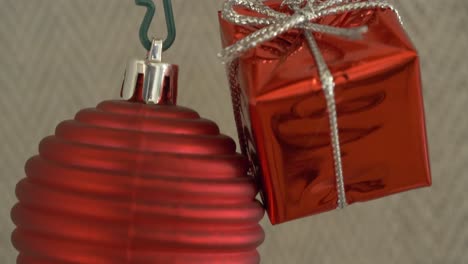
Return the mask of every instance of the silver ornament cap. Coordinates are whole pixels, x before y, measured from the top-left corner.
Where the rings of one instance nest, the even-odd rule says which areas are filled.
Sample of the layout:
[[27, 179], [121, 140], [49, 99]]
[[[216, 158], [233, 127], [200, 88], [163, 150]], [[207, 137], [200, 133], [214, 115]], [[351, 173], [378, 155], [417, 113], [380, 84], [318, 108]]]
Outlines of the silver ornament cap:
[[162, 60], [163, 44], [162, 40], [154, 39], [152, 42], [151, 48], [147, 56], [146, 60], [132, 60], [128, 63], [127, 68], [125, 73], [125, 77], [121, 93], [122, 99], [127, 100], [134, 98], [136, 92], [136, 88], [139, 75], [143, 75], [144, 80], [142, 90], [143, 102], [147, 104], [176, 104], [177, 96], [177, 88], [178, 66], [173, 64], [163, 63]]

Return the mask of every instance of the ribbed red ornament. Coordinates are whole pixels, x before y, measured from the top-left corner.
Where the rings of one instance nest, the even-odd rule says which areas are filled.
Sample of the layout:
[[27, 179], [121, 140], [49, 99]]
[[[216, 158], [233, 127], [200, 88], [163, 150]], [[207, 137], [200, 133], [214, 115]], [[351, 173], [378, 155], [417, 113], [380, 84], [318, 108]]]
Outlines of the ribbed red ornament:
[[109, 264], [180, 263], [259, 263], [259, 255], [256, 249], [264, 240], [264, 233], [258, 223], [265, 213], [261, 205], [255, 198], [257, 190], [247, 172], [247, 160], [235, 152], [235, 142], [230, 138], [219, 133], [218, 126], [213, 122], [200, 118], [196, 112], [186, 108], [170, 105], [148, 105], [136, 102], [118, 101], [105, 101], [94, 108], [80, 111], [73, 120], [65, 121], [58, 125], [55, 135], [47, 137], [40, 143], [39, 155], [32, 158], [26, 164], [27, 177], [19, 182], [16, 191], [19, 202], [12, 210], [12, 218], [17, 227], [12, 236], [13, 244], [20, 252], [17, 260], [19, 264]]

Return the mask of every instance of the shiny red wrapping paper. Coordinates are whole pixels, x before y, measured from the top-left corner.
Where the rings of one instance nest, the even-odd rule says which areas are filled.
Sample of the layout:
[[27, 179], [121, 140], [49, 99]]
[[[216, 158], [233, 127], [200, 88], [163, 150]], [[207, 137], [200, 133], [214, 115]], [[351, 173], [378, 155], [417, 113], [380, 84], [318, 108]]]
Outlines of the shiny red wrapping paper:
[[[327, 63], [334, 76], [342, 159], [347, 200], [349, 204], [374, 199], [431, 184], [418, 56], [416, 51], [393, 11], [380, 9], [359, 11], [327, 17], [318, 22], [322, 24], [344, 27], [368, 26], [368, 32], [359, 40], [350, 40], [328, 35], [314, 34]], [[269, 42], [261, 44], [230, 64], [228, 69], [235, 114], [242, 152], [248, 156], [257, 180], [262, 189], [261, 194], [272, 223], [276, 224], [313, 214], [336, 209], [338, 201], [326, 104], [314, 59], [300, 30], [291, 30]], [[255, 27], [233, 25], [220, 17], [221, 32], [223, 46], [228, 46], [259, 29]], [[278, 10], [280, 1], [267, 1], [269, 5]], [[256, 15], [250, 11], [239, 10], [243, 14]]]

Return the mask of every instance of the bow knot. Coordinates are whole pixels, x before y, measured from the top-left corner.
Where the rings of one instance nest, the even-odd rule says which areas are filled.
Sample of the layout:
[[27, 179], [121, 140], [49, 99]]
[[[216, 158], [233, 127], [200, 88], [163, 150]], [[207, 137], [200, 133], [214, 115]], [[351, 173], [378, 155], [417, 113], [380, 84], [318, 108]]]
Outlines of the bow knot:
[[[290, 14], [280, 12], [266, 5], [260, 0], [255, 1], [243, 0], [226, 0], [221, 14], [225, 20], [237, 25], [263, 26], [259, 31], [254, 32], [230, 46], [226, 47], [218, 56], [225, 62], [229, 62], [260, 44], [273, 39], [291, 29], [301, 29], [316, 63], [319, 73], [320, 79], [327, 103], [327, 109], [330, 127], [330, 135], [333, 154], [339, 208], [343, 208], [347, 205], [344, 182], [339, 137], [339, 130], [334, 92], [335, 82], [315, 39], [312, 32], [328, 34], [351, 39], [359, 39], [367, 30], [366, 26], [350, 28], [345, 28], [319, 24], [315, 21], [326, 16], [342, 14], [347, 12], [370, 9], [383, 8], [394, 11], [401, 23], [401, 19], [396, 9], [385, 0], [284, 0], [280, 6], [287, 6], [294, 12]], [[257, 16], [242, 15], [234, 9], [238, 6], [254, 12]]]

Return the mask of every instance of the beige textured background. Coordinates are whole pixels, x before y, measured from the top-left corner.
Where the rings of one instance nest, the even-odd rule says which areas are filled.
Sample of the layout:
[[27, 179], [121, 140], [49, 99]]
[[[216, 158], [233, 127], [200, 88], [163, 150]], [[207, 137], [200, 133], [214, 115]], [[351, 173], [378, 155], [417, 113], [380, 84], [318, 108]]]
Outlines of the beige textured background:
[[[397, 3], [422, 58], [424, 89], [434, 184], [433, 188], [414, 191], [351, 207], [344, 211], [328, 213], [273, 227], [264, 218], [263, 225], [266, 231], [266, 241], [260, 250], [264, 263], [273, 264], [298, 263], [341, 264], [407, 263], [416, 264], [468, 264], [468, 174], [468, 119], [465, 114], [468, 103], [467, 71], [468, 67], [466, 49], [468, 41], [468, 0], [401, 0]], [[52, 132], [59, 121], [70, 118], [81, 108], [95, 106], [99, 101], [117, 97], [126, 61], [132, 57], [142, 57], [144, 53], [137, 39], [137, 30], [145, 9], [135, 7], [132, 0], [0, 0], [0, 253], [0, 263], [15, 263], [16, 251], [11, 247], [9, 239], [13, 226], [9, 217], [10, 208], [16, 201], [14, 190], [15, 184], [23, 175], [23, 164], [26, 159], [36, 153], [39, 140]], [[204, 116], [218, 122], [225, 133], [236, 138], [228, 90], [223, 67], [218, 63], [215, 54], [220, 50], [216, 14], [221, 0], [174, 0], [179, 36], [175, 46], [165, 55], [166, 60], [181, 65], [180, 88], [180, 104], [195, 108]], [[152, 32], [159, 34], [165, 33], [153, 27]]]

